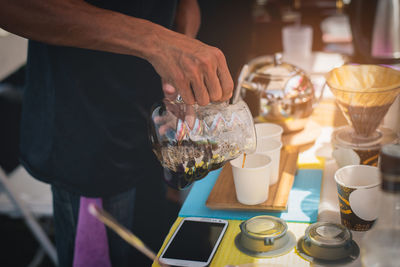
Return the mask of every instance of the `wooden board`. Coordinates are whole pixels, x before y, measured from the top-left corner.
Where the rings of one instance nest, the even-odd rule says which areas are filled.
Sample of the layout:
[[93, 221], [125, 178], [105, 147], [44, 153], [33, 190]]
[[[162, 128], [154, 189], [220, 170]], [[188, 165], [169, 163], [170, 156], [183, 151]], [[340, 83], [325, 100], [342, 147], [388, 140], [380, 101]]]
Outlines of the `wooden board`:
[[266, 211], [282, 211], [287, 209], [287, 203], [290, 191], [292, 187], [297, 166], [298, 148], [294, 147], [284, 147], [281, 152], [280, 165], [280, 177], [278, 181], [275, 185], [271, 185], [269, 189], [269, 198], [264, 202], [257, 205], [245, 205], [238, 202], [236, 196], [232, 173], [231, 165], [227, 163], [222, 170], [206, 202], [206, 206], [212, 209], [241, 210]]
[[305, 126], [303, 130], [295, 132], [289, 133], [284, 133], [282, 136], [282, 141], [283, 145], [290, 146], [295, 146], [300, 150], [298, 151], [303, 151], [307, 149], [314, 144], [314, 143], [321, 133], [322, 129], [322, 127], [317, 123], [310, 119]]

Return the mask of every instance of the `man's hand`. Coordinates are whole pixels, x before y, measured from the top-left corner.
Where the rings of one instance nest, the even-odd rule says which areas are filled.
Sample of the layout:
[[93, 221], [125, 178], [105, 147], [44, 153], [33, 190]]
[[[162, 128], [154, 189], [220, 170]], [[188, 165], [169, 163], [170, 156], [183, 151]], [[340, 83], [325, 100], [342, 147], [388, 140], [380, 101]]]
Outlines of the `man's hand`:
[[210, 102], [223, 101], [227, 100], [231, 97], [233, 88], [233, 82], [224, 56], [220, 50], [188, 37], [184, 35], [170, 32], [163, 36], [159, 36], [159, 42], [156, 46], [159, 50], [149, 60], [163, 80], [175, 87], [184, 100], [186, 104], [193, 104], [196, 102], [200, 105], [206, 105]]
[[172, 101], [176, 99], [178, 95], [178, 93], [174, 87], [170, 84], [164, 81], [162, 81], [162, 88], [165, 98]]
[[172, 99], [179, 93], [186, 104], [193, 104], [196, 102], [200, 105], [207, 105], [210, 101], [215, 102], [228, 100], [232, 94], [233, 86], [233, 82], [228, 69], [225, 58], [221, 51], [214, 47], [208, 46], [194, 39], [200, 26], [200, 11], [197, 0], [181, 0], [177, 9], [175, 21], [175, 30], [187, 36], [168, 34], [171, 32], [166, 32], [165, 38], [169, 39], [159, 43], [160, 51], [150, 61], [163, 79], [163, 90], [166, 97]]
[[199, 41], [178, 33], [168, 31], [158, 36], [157, 52], [152, 55], [149, 60], [163, 80], [175, 87], [183, 99], [186, 104], [193, 104], [196, 102], [200, 105], [206, 105], [210, 102], [223, 101], [228, 100], [232, 94], [233, 86], [233, 82], [223, 54], [219, 49], [207, 45]]

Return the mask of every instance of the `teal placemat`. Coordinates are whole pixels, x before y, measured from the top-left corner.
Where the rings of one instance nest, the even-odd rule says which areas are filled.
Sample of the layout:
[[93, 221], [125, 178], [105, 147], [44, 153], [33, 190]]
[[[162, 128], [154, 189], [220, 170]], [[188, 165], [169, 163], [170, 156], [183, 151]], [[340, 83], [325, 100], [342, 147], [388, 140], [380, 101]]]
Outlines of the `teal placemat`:
[[296, 174], [294, 183], [291, 191], [289, 195], [288, 206], [288, 210], [283, 212], [271, 212], [249, 211], [217, 210], [209, 209], [206, 205], [206, 201], [222, 169], [209, 173], [208, 176], [194, 184], [183, 205], [179, 213], [180, 217], [206, 217], [236, 220], [245, 220], [258, 215], [270, 215], [279, 217], [290, 222], [298, 222], [313, 223], [317, 221], [319, 203], [322, 178], [322, 170], [314, 169], [299, 169]]

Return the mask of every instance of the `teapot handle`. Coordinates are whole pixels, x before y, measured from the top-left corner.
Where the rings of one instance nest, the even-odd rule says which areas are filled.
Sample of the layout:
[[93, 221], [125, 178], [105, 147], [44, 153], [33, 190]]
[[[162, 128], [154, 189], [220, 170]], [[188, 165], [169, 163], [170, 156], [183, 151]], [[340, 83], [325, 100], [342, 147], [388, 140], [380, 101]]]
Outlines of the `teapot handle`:
[[[326, 86], [327, 88], [327, 83], [326, 80], [321, 88], [320, 92], [318, 96], [315, 96], [315, 98], [312, 105], [313, 109], [317, 106], [323, 97], [324, 92], [325, 88]], [[315, 90], [314, 91], [315, 93]]]
[[240, 97], [241, 87], [243, 81], [248, 74], [249, 70], [249, 68], [247, 64], [245, 64], [242, 68], [238, 78], [238, 81], [231, 98], [229, 101], [229, 104], [236, 104]]

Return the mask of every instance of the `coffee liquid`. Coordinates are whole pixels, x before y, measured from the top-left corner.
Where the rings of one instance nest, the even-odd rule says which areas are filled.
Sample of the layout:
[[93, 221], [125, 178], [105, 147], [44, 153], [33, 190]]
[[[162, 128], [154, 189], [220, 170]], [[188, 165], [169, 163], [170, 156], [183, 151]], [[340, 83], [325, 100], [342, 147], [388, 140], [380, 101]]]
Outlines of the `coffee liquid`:
[[153, 145], [153, 150], [164, 168], [164, 178], [168, 185], [179, 190], [185, 189], [195, 181], [203, 178], [211, 171], [221, 168], [226, 162], [224, 155], [229, 155], [235, 157], [240, 153], [237, 145], [229, 144], [225, 142], [218, 144], [210, 141], [204, 142], [197, 142], [190, 140], [184, 140], [180, 142], [165, 142], [161, 144]]

